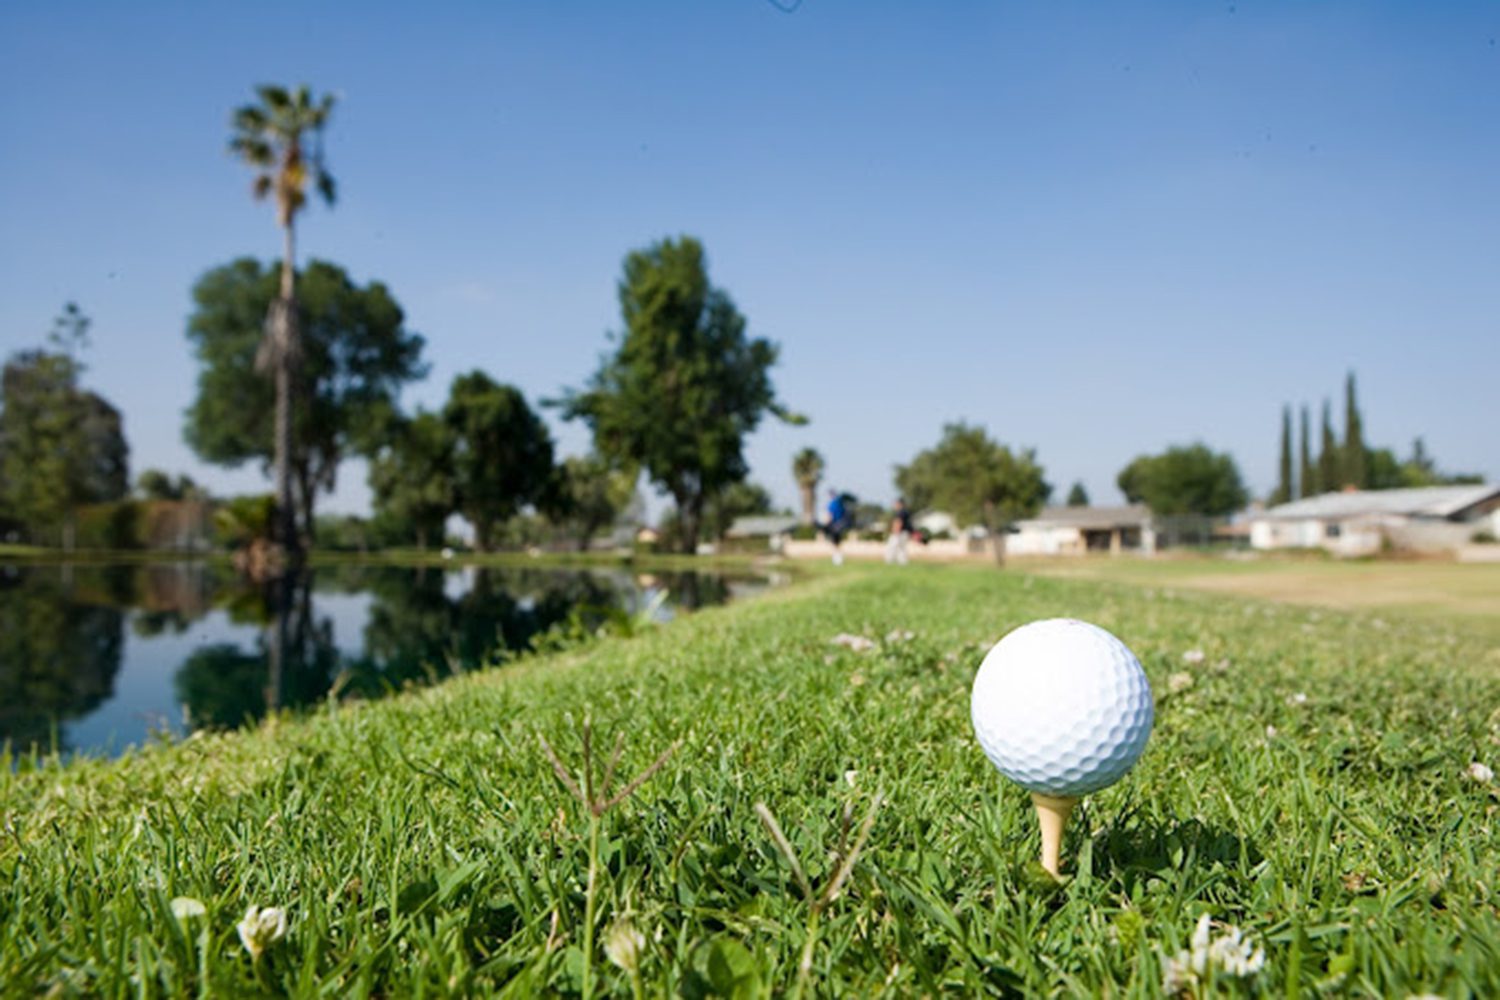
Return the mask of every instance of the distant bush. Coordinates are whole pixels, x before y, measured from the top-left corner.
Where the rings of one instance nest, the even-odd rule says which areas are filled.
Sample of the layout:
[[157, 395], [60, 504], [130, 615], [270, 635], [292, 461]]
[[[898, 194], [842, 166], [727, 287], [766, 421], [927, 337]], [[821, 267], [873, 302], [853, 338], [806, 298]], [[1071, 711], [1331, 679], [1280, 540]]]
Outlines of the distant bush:
[[818, 531], [815, 525], [799, 524], [792, 529], [790, 535], [793, 540], [802, 541], [806, 541], [815, 540], [818, 536]]
[[1470, 541], [1477, 544], [1495, 544], [1500, 541], [1492, 530], [1488, 529], [1479, 529], [1470, 536]]
[[218, 545], [227, 548], [238, 548], [246, 546], [255, 541], [270, 538], [275, 509], [274, 497], [268, 494], [260, 495], [238, 495], [225, 501], [215, 512], [213, 522], [215, 540]]
[[75, 546], [81, 549], [105, 549], [112, 550], [135, 549], [142, 547], [141, 534], [142, 509], [140, 504], [130, 499], [91, 505], [78, 509], [76, 520]]

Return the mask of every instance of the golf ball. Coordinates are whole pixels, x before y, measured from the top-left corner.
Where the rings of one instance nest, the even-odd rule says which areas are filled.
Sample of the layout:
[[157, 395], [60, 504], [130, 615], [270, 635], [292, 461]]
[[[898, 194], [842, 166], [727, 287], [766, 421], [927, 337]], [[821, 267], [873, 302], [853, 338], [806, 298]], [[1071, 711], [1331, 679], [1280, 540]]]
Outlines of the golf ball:
[[1115, 783], [1133, 766], [1145, 747], [1154, 719], [1152, 692], [1138, 659], [1118, 638], [1102, 628], [1074, 619], [1050, 619], [1029, 623], [1007, 634], [988, 652], [972, 686], [971, 715], [976, 734], [985, 754], [1002, 773], [1029, 791], [1060, 797], [1078, 797]]

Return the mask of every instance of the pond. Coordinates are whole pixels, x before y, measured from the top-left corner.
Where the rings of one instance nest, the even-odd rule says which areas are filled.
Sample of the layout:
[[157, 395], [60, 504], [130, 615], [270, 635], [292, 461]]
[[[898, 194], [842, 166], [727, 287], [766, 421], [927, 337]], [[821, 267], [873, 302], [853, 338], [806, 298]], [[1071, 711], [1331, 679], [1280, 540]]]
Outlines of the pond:
[[678, 613], [752, 594], [773, 584], [771, 578], [713, 573], [447, 567], [341, 566], [316, 568], [287, 581], [284, 589], [247, 583], [226, 567], [196, 561], [123, 566], [67, 565], [0, 566], [0, 742], [21, 753], [31, 748], [111, 757], [162, 732], [180, 736], [199, 728], [230, 728], [258, 719], [271, 707], [299, 707], [335, 696], [373, 697], [497, 662], [529, 648], [548, 631], [610, 628], [624, 632]]

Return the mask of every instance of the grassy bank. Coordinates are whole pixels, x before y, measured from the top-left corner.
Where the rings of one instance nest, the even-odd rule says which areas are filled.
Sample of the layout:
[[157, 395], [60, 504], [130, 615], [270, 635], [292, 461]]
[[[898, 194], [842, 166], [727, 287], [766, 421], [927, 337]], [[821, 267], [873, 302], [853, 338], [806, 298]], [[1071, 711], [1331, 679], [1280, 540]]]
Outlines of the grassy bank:
[[[1200, 914], [1242, 928], [1266, 951], [1266, 966], [1252, 984], [1275, 995], [1328, 989], [1374, 995], [1500, 993], [1497, 787], [1465, 773], [1475, 760], [1500, 766], [1500, 648], [1464, 623], [1349, 614], [969, 567], [829, 573], [753, 602], [704, 612], [652, 633], [514, 665], [388, 701], [349, 706], [242, 734], [201, 737], [115, 762], [0, 769], [0, 980], [10, 992], [154, 993], [515, 994], [632, 991], [633, 978], [604, 955], [635, 956], [646, 993], [744, 995], [795, 988], [804, 955], [811, 993], [1159, 994], [1165, 956], [1185, 948]], [[1056, 890], [1036, 878], [1030, 803], [989, 769], [968, 728], [968, 686], [983, 650], [1013, 625], [1054, 614], [1086, 617], [1115, 631], [1140, 654], [1158, 695], [1157, 728], [1141, 765], [1122, 784], [1090, 798], [1068, 837], [1072, 881]], [[595, 824], [553, 772], [538, 734], [576, 774], [586, 713], [596, 760], [624, 738], [616, 788], [680, 741], [663, 767]], [[252, 963], [234, 930], [249, 905], [285, 907], [287, 936]], [[816, 898], [847, 869], [837, 899], [812, 906], [755, 805], [776, 816]], [[829, 643], [843, 631], [872, 637], [876, 648], [861, 653]], [[203, 916], [174, 917], [175, 896], [202, 901]], [[851, 860], [866, 815], [869, 839]]]

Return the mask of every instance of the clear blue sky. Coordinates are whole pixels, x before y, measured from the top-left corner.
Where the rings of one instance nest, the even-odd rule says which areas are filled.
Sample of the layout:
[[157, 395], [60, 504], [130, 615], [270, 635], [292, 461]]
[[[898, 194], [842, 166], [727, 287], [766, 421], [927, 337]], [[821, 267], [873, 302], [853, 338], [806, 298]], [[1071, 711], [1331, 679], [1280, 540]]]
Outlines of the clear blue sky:
[[[791, 505], [790, 454], [809, 443], [827, 455], [832, 484], [887, 501], [893, 465], [936, 440], [943, 422], [966, 418], [1011, 444], [1036, 447], [1059, 497], [1080, 478], [1097, 501], [1117, 499], [1113, 476], [1134, 454], [1196, 439], [1233, 452], [1256, 492], [1273, 486], [1280, 404], [1338, 395], [1346, 368], [1358, 370], [1368, 439], [1405, 451], [1419, 433], [1444, 467], [1500, 475], [1500, 5], [1489, 3], [939, 4], [808, 0], [790, 16], [763, 0], [635, 3], [305, 4], [7, 3], [0, 22], [0, 353], [36, 344], [65, 300], [77, 300], [96, 322], [88, 381], [124, 410], [134, 467], [186, 471], [221, 490], [265, 488], [257, 468], [224, 473], [196, 462], [180, 433], [196, 374], [183, 334], [190, 285], [203, 270], [242, 254], [278, 254], [272, 211], [248, 198], [248, 174], [224, 153], [228, 114], [260, 82], [305, 82], [343, 95], [327, 142], [342, 201], [306, 214], [301, 249], [389, 283], [427, 343], [433, 374], [405, 402], [436, 405], [454, 375], [477, 365], [537, 398], [583, 381], [618, 321], [614, 285], [623, 253], [666, 234], [695, 233], [756, 332], [782, 344], [776, 381], [786, 402], [813, 418], [805, 429], [766, 425], [749, 445], [754, 477]], [[367, 501], [363, 467], [347, 465], [329, 510], [361, 510]], [[550, 417], [563, 452], [586, 449], [586, 431]]]

